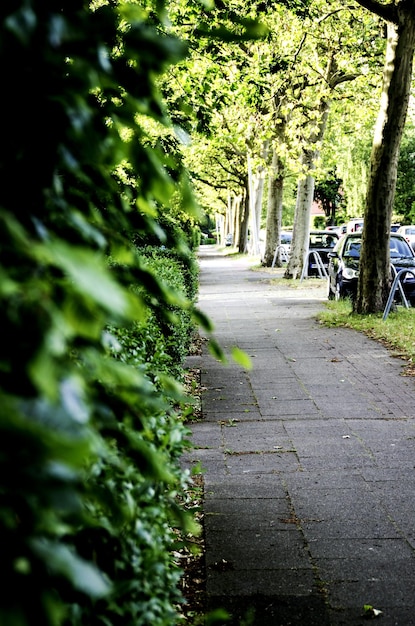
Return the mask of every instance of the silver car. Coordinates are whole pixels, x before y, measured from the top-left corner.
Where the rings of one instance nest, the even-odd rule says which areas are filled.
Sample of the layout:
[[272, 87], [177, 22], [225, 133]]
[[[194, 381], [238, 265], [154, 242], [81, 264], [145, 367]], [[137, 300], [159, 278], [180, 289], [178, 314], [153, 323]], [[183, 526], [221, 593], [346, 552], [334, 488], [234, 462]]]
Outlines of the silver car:
[[401, 226], [397, 231], [397, 233], [403, 236], [407, 242], [411, 245], [412, 249], [414, 249], [415, 251], [415, 225], [407, 225], [405, 226]]

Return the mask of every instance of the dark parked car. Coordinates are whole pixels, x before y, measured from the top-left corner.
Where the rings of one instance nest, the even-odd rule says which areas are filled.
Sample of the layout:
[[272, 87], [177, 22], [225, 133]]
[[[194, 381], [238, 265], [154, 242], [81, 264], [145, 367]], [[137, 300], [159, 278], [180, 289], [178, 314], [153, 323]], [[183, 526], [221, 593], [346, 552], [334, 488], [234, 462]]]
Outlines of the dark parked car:
[[320, 266], [320, 272], [319, 267], [320, 261], [327, 272], [327, 269], [329, 260], [328, 257], [328, 253], [332, 251], [339, 239], [338, 235], [335, 231], [329, 230], [322, 230], [318, 231], [310, 231], [308, 262], [308, 276], [319, 276], [323, 272]]
[[[353, 299], [356, 295], [359, 270], [360, 250], [362, 233], [350, 233], [343, 236], [338, 242], [332, 252], [329, 253], [328, 280], [328, 299], [337, 299], [349, 297]], [[390, 239], [390, 260], [397, 273], [403, 269], [410, 269], [415, 272], [415, 254], [403, 236], [391, 232]], [[409, 273], [403, 278], [402, 283], [405, 294], [413, 307], [415, 304], [415, 278]]]

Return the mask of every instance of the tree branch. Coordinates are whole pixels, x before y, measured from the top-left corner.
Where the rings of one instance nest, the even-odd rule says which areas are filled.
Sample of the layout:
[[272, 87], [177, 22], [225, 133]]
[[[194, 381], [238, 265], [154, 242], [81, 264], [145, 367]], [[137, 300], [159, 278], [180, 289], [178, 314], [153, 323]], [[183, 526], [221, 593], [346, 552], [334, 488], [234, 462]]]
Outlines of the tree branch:
[[343, 82], [347, 82], [352, 81], [356, 79], [361, 75], [357, 74], [341, 74], [343, 75], [334, 76], [329, 82], [329, 86], [333, 89]]
[[211, 188], [218, 190], [222, 190], [221, 189], [225, 190], [229, 188], [229, 185], [225, 184], [220, 184], [209, 180], [200, 175], [195, 172], [191, 172], [191, 176], [193, 180], [197, 180], [198, 182], [206, 185]]
[[236, 170], [232, 170], [231, 168], [226, 167], [223, 163], [219, 158], [213, 157], [212, 161], [216, 162], [219, 167], [231, 177], [235, 180], [233, 181], [239, 181], [239, 185], [243, 185], [245, 181], [245, 177], [239, 174]]
[[318, 20], [317, 19], [317, 24], [320, 24], [327, 19], [328, 19], [334, 15], [341, 12], [345, 10], [353, 10], [354, 7], [351, 5], [346, 5], [342, 7], [334, 10], [326, 14]]
[[388, 22], [397, 23], [397, 12], [396, 7], [393, 1], [386, 5], [382, 4], [376, 0], [356, 0], [356, 2], [366, 9], [374, 13]]

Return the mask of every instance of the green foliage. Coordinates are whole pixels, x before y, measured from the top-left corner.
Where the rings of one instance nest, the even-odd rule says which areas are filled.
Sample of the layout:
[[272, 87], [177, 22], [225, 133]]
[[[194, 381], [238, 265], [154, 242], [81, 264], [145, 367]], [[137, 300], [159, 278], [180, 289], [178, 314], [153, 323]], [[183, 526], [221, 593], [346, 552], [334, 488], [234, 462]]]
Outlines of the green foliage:
[[112, 333], [120, 340], [121, 347], [118, 351], [120, 359], [144, 370], [153, 381], [159, 380], [161, 375], [173, 375], [179, 379], [183, 368], [183, 362], [189, 348], [194, 329], [191, 303], [196, 294], [198, 273], [196, 263], [186, 265], [175, 250], [169, 250], [163, 246], [158, 248], [148, 246], [139, 250], [140, 256], [144, 261], [146, 267], [163, 287], [169, 300], [161, 307], [146, 293], [145, 286], [141, 285], [133, 288], [146, 303], [148, 308], [145, 319], [135, 321], [128, 327], [113, 328]]
[[313, 219], [313, 228], [320, 230], [322, 230], [325, 228], [326, 224], [326, 219], [322, 216], [315, 216]]
[[344, 194], [342, 191], [342, 181], [335, 176], [335, 172], [331, 172], [325, 179], [316, 182], [314, 193], [314, 199], [321, 203], [327, 219], [327, 224], [335, 224], [338, 210], [344, 205]]
[[231, 351], [232, 357], [235, 362], [245, 369], [248, 370], [252, 369], [252, 363], [250, 357], [244, 352], [235, 346], [231, 348]]
[[[192, 319], [204, 320], [193, 310], [196, 276], [192, 248], [192, 218], [186, 220], [186, 231], [177, 227], [181, 216], [195, 211], [186, 175], [175, 145], [149, 134], [146, 121], [166, 127], [170, 125], [155, 79], [167, 67], [185, 57], [186, 45], [166, 33], [163, 2], [94, 2], [92, 8], [81, 0], [18, 0], [0, 7], [0, 64], [7, 95], [0, 100], [0, 112], [6, 128], [0, 158], [0, 174], [3, 182], [0, 203], [0, 319], [3, 335], [0, 363], [0, 536], [2, 560], [2, 598], [0, 602], [0, 623], [16, 626], [74, 626], [148, 624], [172, 626], [177, 618], [179, 568], [172, 558], [176, 526], [188, 528], [189, 521], [176, 504], [176, 494], [184, 489], [187, 479], [176, 462], [187, 443], [187, 432], [174, 409], [180, 405], [182, 392], [175, 379], [188, 342]], [[163, 261], [157, 254], [141, 254], [141, 242], [170, 246]]]
[[415, 127], [413, 123], [408, 125], [402, 141], [398, 166], [398, 173], [396, 187], [396, 193], [394, 207], [394, 213], [402, 217], [404, 223], [409, 224], [413, 224], [415, 219]]
[[[342, 180], [342, 186], [347, 206], [340, 211], [342, 221], [362, 215], [364, 211], [367, 183], [369, 172], [370, 157], [373, 132], [375, 105], [367, 109], [363, 107], [357, 110], [354, 117], [351, 111], [340, 112], [340, 121], [336, 114], [335, 129], [330, 129], [327, 145], [335, 149], [336, 170]], [[343, 127], [344, 131], [339, 138], [338, 127]], [[362, 110], [366, 118], [361, 121]]]
[[[301, 150], [308, 149], [321, 120], [320, 102], [329, 102], [331, 106], [326, 139], [317, 146], [322, 158], [315, 161], [313, 174], [322, 182], [330, 173], [343, 180], [343, 195], [348, 207], [341, 206], [342, 218], [363, 213], [367, 169], [381, 81], [384, 41], [379, 35], [379, 21], [363, 10], [330, 2], [265, 2], [215, 3], [186, 3], [176, 0], [168, 5], [174, 28], [189, 42], [190, 56], [166, 75], [162, 87], [167, 100], [174, 109], [174, 122], [184, 130], [184, 153], [201, 205], [210, 213], [229, 213], [229, 198], [247, 194], [247, 157], [267, 177], [272, 146], [276, 149], [284, 166], [284, 186], [290, 189], [285, 193], [283, 223], [292, 225], [295, 199], [288, 196], [292, 186], [297, 190]], [[228, 20], [232, 12], [259, 19], [268, 30], [267, 36], [251, 42], [237, 40], [217, 41], [204, 37], [195, 37], [199, 24], [209, 18], [213, 30], [219, 19]], [[184, 6], [189, 4], [193, 9], [187, 13]]]

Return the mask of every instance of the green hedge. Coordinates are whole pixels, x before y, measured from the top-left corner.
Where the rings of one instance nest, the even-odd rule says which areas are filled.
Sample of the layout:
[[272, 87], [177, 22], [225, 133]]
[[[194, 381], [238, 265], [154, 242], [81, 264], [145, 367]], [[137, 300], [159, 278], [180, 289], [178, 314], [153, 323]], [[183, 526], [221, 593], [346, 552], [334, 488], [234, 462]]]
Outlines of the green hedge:
[[[100, 430], [109, 444], [110, 455], [91, 466], [88, 476], [89, 494], [88, 507], [94, 523], [92, 528], [83, 529], [76, 541], [78, 549], [86, 559], [98, 558], [99, 569], [114, 583], [112, 594], [89, 608], [75, 601], [71, 606], [71, 626], [132, 623], [136, 626], [152, 624], [171, 626], [179, 621], [178, 605], [183, 599], [177, 588], [182, 572], [173, 555], [178, 539], [177, 529], [195, 530], [193, 522], [178, 505], [176, 496], [186, 492], [189, 476], [180, 469], [178, 461], [188, 443], [188, 430], [183, 424], [180, 413], [180, 401], [185, 399], [176, 383], [181, 380], [184, 362], [195, 327], [192, 316], [192, 303], [197, 289], [197, 265], [191, 254], [185, 263], [175, 252], [162, 247], [147, 246], [138, 252], [146, 269], [154, 275], [169, 295], [170, 304], [147, 301], [147, 314], [144, 320], [133, 322], [130, 327], [109, 328], [112, 337], [119, 341], [111, 344], [112, 357], [140, 372], [147, 386], [147, 403], [141, 392], [139, 422], [124, 423], [121, 440], [118, 429], [111, 430], [106, 422]], [[125, 449], [131, 447], [142, 453], [149, 467], [137, 472], [136, 459], [125, 456]], [[146, 300], [148, 296], [142, 285], [134, 285], [132, 289]], [[146, 477], [147, 469], [157, 477]]]
[[156, 276], [167, 299], [159, 301], [140, 285], [131, 290], [143, 298], [145, 315], [140, 321], [107, 326], [104, 338], [105, 351], [101, 354], [91, 347], [74, 344], [58, 398], [21, 398], [3, 393], [0, 420], [0, 434], [3, 452], [0, 456], [0, 537], [4, 579], [0, 613], [0, 623], [21, 626], [33, 624], [79, 626], [126, 624], [172, 626], [178, 619], [176, 607], [182, 598], [176, 587], [181, 573], [172, 556], [177, 536], [175, 528], [192, 528], [192, 522], [177, 505], [176, 496], [185, 490], [188, 477], [179, 470], [178, 460], [187, 444], [188, 431], [182, 424], [179, 408], [183, 397], [178, 382], [192, 331], [192, 302], [187, 296], [186, 284], [194, 285], [194, 278], [184, 277], [181, 264], [165, 251], [149, 249], [142, 251], [149, 282]]
[[[170, 127], [155, 82], [168, 65], [185, 58], [186, 45], [165, 33], [163, 3], [112, 2], [85, 3], [81, 0], [18, 0], [0, 5], [0, 65], [9, 96], [0, 100], [0, 114], [12, 131], [5, 134], [0, 169], [3, 184], [0, 205], [0, 323], [5, 340], [0, 345], [0, 531], [1, 577], [0, 624], [10, 626], [81, 626], [174, 625], [180, 573], [172, 558], [176, 526], [186, 529], [191, 522], [177, 505], [177, 495], [185, 489], [187, 478], [177, 467], [188, 434], [180, 419], [181, 390], [178, 381], [186, 325], [192, 322], [195, 280], [188, 250], [193, 221], [189, 218], [185, 234], [180, 234], [180, 220], [171, 215], [172, 233], [162, 223], [173, 202], [188, 211], [190, 200], [187, 176], [173, 146], [149, 145], [147, 129], [139, 125], [143, 116], [161, 126]], [[176, 259], [164, 259], [165, 268], [152, 254], [141, 253], [141, 246], [156, 242], [175, 250]]]
[[122, 348], [118, 357], [123, 361], [145, 370], [146, 374], [155, 382], [160, 379], [160, 375], [167, 374], [180, 380], [183, 370], [183, 363], [188, 351], [195, 327], [192, 315], [192, 308], [198, 285], [198, 266], [192, 253], [186, 259], [173, 250], [162, 247], [147, 246], [139, 249], [139, 254], [147, 270], [153, 274], [164, 288], [170, 301], [162, 305], [147, 294], [143, 285], [133, 285], [133, 290], [146, 301], [147, 311], [145, 319], [134, 322], [130, 327], [112, 328], [112, 332], [116, 335]]

